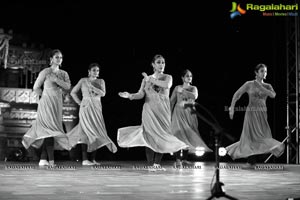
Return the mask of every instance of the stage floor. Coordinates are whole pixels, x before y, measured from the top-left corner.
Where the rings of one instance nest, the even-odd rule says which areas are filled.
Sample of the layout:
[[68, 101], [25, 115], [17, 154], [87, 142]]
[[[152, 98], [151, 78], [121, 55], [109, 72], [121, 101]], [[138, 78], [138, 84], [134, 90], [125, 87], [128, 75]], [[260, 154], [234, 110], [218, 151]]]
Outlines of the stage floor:
[[[195, 162], [191, 165], [187, 165], [182, 169], [173, 168], [173, 162], [163, 162], [162, 164], [166, 171], [149, 171], [145, 165], [145, 162], [133, 161], [103, 161], [100, 166], [81, 166], [81, 163], [73, 162], [57, 162], [57, 168], [38, 167], [38, 162], [23, 163], [11, 162], [0, 162], [0, 199], [23, 200], [23, 199], [34, 200], [40, 200], [47, 199], [56, 200], [95, 199], [124, 200], [142, 200], [146, 199], [163, 200], [167, 199], [174, 200], [203, 199], [208, 199], [211, 195], [211, 188], [215, 182], [215, 162]], [[240, 200], [284, 200], [291, 197], [296, 198], [300, 198], [300, 165], [268, 164], [260, 164], [254, 169], [243, 169], [244, 163], [220, 163], [220, 181], [224, 183], [223, 188], [227, 194]], [[220, 196], [218, 199], [227, 199]]]

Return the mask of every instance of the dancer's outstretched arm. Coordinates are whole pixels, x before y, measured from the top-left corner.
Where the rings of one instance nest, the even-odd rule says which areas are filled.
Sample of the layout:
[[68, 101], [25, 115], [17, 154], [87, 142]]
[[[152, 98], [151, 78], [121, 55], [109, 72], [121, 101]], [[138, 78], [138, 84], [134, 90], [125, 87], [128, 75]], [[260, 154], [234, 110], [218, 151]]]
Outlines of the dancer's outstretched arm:
[[131, 100], [133, 100], [142, 99], [145, 95], [144, 89], [145, 85], [145, 77], [142, 81], [139, 91], [136, 93], [131, 93], [133, 94], [126, 92], [119, 92], [119, 96], [123, 98], [127, 98]]
[[242, 85], [234, 94], [232, 99], [230, 108], [229, 109], [229, 113], [230, 119], [233, 119], [234, 112], [234, 108], [236, 103], [245, 92], [248, 91], [250, 82], [248, 81]]

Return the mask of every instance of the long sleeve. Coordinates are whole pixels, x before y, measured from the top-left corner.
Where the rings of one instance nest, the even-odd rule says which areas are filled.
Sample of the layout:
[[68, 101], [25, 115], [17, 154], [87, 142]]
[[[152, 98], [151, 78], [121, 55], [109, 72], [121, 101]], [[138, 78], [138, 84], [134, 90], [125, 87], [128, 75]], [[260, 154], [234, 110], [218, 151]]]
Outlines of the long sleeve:
[[71, 86], [71, 84], [68, 73], [64, 71], [63, 70], [62, 78], [57, 78], [56, 83], [61, 87], [66, 90], [69, 90]]
[[81, 101], [78, 96], [78, 93], [81, 88], [83, 79], [79, 79], [81, 80], [75, 85], [70, 93], [70, 94], [75, 102], [80, 105]]
[[42, 89], [41, 88], [46, 78], [47, 70], [45, 69], [41, 71], [38, 76], [35, 82], [33, 87], [33, 91], [39, 95], [43, 94], [42, 93]]
[[173, 89], [170, 99], [170, 104], [171, 112], [173, 112], [173, 110], [177, 101], [177, 90], [178, 86], [177, 86]]
[[171, 88], [173, 83], [173, 79], [171, 75], [166, 75], [165, 78], [165, 80], [158, 80], [151, 77], [150, 76], [150, 81], [154, 84], [160, 87], [165, 88]]
[[268, 84], [267, 87], [269, 93], [270, 91], [269, 95], [271, 98], [275, 98], [276, 94], [276, 93], [271, 85], [272, 84]]
[[139, 91], [137, 93], [131, 94], [130, 100], [133, 100], [142, 99], [145, 95], [144, 89], [145, 85], [145, 81], [143, 78]]
[[249, 87], [249, 81], [248, 81], [242, 85], [234, 94], [231, 102], [231, 107], [234, 107], [237, 100], [239, 100], [242, 95], [246, 92], [248, 91]]
[[276, 94], [273, 88], [270, 84], [266, 84], [264, 85], [256, 84], [259, 85], [260, 90], [267, 95], [272, 98], [275, 98]]
[[190, 90], [185, 89], [183, 90], [183, 94], [189, 99], [196, 100], [198, 97], [198, 92], [197, 87], [193, 86]]

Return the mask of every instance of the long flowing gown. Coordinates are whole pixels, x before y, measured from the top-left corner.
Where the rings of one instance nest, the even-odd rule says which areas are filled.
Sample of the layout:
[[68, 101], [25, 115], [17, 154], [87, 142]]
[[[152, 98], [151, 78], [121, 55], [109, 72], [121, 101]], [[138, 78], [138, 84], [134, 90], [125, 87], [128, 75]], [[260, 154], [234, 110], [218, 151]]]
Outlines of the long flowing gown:
[[172, 114], [171, 127], [173, 135], [186, 144], [190, 147], [188, 149], [190, 153], [195, 153], [198, 149], [202, 148], [206, 152], [213, 152], [205, 143], [201, 137], [198, 128], [198, 120], [196, 114], [192, 114], [191, 111], [192, 111], [190, 107], [184, 108], [184, 102], [193, 103], [196, 99], [196, 94], [192, 93], [196, 90], [192, 90], [193, 86], [190, 90], [186, 90], [186, 92], [179, 93], [177, 88], [181, 86], [176, 86], [173, 91], [170, 99], [171, 105], [171, 109], [173, 110]]
[[[143, 106], [142, 115], [142, 124], [137, 126], [131, 126], [118, 129], [118, 136], [117, 140], [120, 147], [131, 147], [144, 146], [149, 148], [156, 152], [161, 153], [173, 153], [183, 149], [187, 148], [187, 145], [183, 142], [179, 140], [171, 134], [171, 116], [169, 96], [169, 88], [165, 88], [157, 86], [148, 81], [143, 80], [138, 94], [142, 94], [141, 98], [145, 97], [145, 102]], [[164, 81], [166, 75], [160, 79]]]
[[[68, 136], [70, 145], [73, 147], [80, 143], [87, 144], [88, 148], [87, 151], [92, 152], [104, 146], [105, 146], [113, 153], [117, 152], [117, 148], [113, 141], [108, 137], [106, 128], [105, 123], [102, 112], [101, 96], [103, 96], [103, 91], [98, 88], [93, 86], [90, 82], [88, 78], [82, 78], [72, 90], [71, 92], [72, 96], [76, 102], [80, 101], [77, 95], [80, 89], [82, 93], [82, 100], [80, 105], [79, 116], [79, 123], [66, 135]], [[101, 82], [100, 87], [103, 87], [104, 81], [100, 79]]]
[[[285, 148], [284, 144], [272, 138], [271, 130], [268, 123], [267, 118], [267, 110], [266, 103], [267, 95], [260, 89], [256, 85], [255, 81], [247, 81], [237, 92], [237, 96], [239, 96], [246, 92], [248, 93], [249, 97], [249, 102], [245, 114], [242, 132], [241, 136], [239, 141], [227, 147], [226, 148], [227, 152], [233, 159], [244, 158], [253, 155], [271, 153], [278, 158], [283, 153]], [[272, 86], [269, 84], [263, 86], [270, 90], [273, 90]]]
[[[42, 95], [38, 103], [37, 116], [36, 120], [32, 124], [31, 128], [27, 131], [23, 137], [22, 144], [27, 149], [31, 146], [36, 148], [40, 148], [43, 143], [44, 139], [50, 137], [54, 137], [54, 149], [57, 150], [70, 149], [69, 143], [65, 133], [63, 129], [62, 118], [62, 109], [63, 105], [62, 92], [62, 88], [66, 90], [70, 89], [71, 84], [67, 72], [62, 70], [58, 70], [58, 72], [54, 73], [51, 68], [45, 68], [40, 72], [36, 81], [33, 88], [34, 91], [39, 91], [43, 85], [43, 90]], [[50, 79], [50, 75], [55, 75], [59, 79], [55, 82]]]

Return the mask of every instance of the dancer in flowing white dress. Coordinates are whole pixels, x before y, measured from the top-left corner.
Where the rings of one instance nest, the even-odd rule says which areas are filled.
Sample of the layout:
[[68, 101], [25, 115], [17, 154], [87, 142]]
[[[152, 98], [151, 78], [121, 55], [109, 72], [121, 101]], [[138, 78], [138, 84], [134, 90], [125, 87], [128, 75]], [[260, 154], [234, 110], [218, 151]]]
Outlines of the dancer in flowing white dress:
[[[66, 134], [64, 133], [62, 119], [62, 112], [63, 102], [62, 95], [63, 89], [68, 90], [70, 89], [71, 85], [68, 74], [66, 71], [59, 69], [59, 68], [62, 63], [62, 55], [61, 51], [56, 49], [52, 51], [50, 59], [50, 67], [43, 69], [39, 74], [34, 84], [33, 89], [37, 94], [42, 95], [38, 102], [37, 117], [31, 127], [25, 134], [23, 137], [22, 143], [27, 150], [31, 146], [38, 148], [42, 148], [39, 165], [42, 166], [54, 166], [54, 150], [69, 150], [70, 148]], [[43, 86], [43, 90], [41, 89]]]
[[[99, 74], [100, 70], [100, 65], [96, 63], [92, 63], [89, 67], [89, 77], [85, 78], [81, 78], [80, 80], [72, 90], [71, 95], [76, 103], [80, 105], [79, 116], [79, 122], [67, 135], [69, 139], [69, 142], [72, 147], [76, 146], [77, 144], [81, 144], [82, 156], [82, 165], [90, 165], [99, 164], [96, 160], [96, 153], [99, 148], [105, 146], [113, 153], [117, 152], [117, 148], [113, 141], [108, 136], [102, 112], [102, 107], [101, 98], [105, 96], [106, 92], [105, 81], [102, 79], [98, 79]], [[91, 152], [91, 158], [92, 162], [88, 160], [87, 152]], [[78, 96], [79, 89], [81, 90], [82, 96], [82, 101]]]
[[157, 55], [153, 58], [152, 65], [154, 69], [154, 73], [149, 76], [145, 73], [142, 73], [144, 77], [141, 84], [139, 91], [136, 93], [131, 94], [127, 92], [122, 92], [118, 94], [124, 98], [128, 98], [131, 100], [141, 99], [145, 97], [145, 102], [143, 106], [142, 117], [142, 125], [136, 126], [131, 126], [118, 129], [118, 143], [120, 147], [129, 147], [146, 146], [146, 155], [149, 166], [150, 165], [157, 169], [161, 169], [161, 160], [164, 153], [174, 153], [189, 146], [184, 143], [171, 134], [171, 116], [169, 96], [169, 91], [172, 85], [172, 75], [164, 74], [165, 60], [161, 55]]
[[231, 104], [229, 111], [230, 118], [232, 119], [234, 114], [234, 109], [236, 101], [245, 93], [247, 92], [249, 96], [249, 103], [246, 110], [244, 120], [243, 128], [241, 136], [239, 141], [227, 147], [226, 148], [227, 152], [233, 159], [244, 158], [248, 157], [248, 162], [246, 163], [250, 166], [255, 164], [256, 160], [256, 155], [262, 154], [271, 153], [278, 158], [283, 153], [285, 148], [284, 144], [272, 138], [271, 130], [268, 123], [267, 118], [267, 110], [266, 101], [267, 97], [275, 98], [276, 94], [271, 85], [262, 81], [266, 78], [267, 72], [267, 66], [264, 64], [258, 64], [255, 69], [256, 79], [254, 80], [248, 81], [241, 86], [235, 93], [233, 96]]
[[175, 136], [189, 146], [187, 149], [184, 149], [175, 153], [176, 159], [176, 167], [182, 167], [182, 163], [189, 163], [187, 160], [187, 153], [196, 153], [196, 151], [213, 152], [205, 143], [200, 135], [198, 128], [198, 122], [197, 115], [192, 113], [191, 107], [185, 108], [184, 105], [186, 103], [195, 103], [195, 101], [198, 97], [198, 90], [196, 86], [191, 85], [192, 81], [192, 74], [190, 70], [187, 69], [183, 71], [181, 76], [183, 83], [182, 85], [177, 85], [173, 90], [170, 100], [171, 104], [172, 118], [171, 128], [174, 135]]

